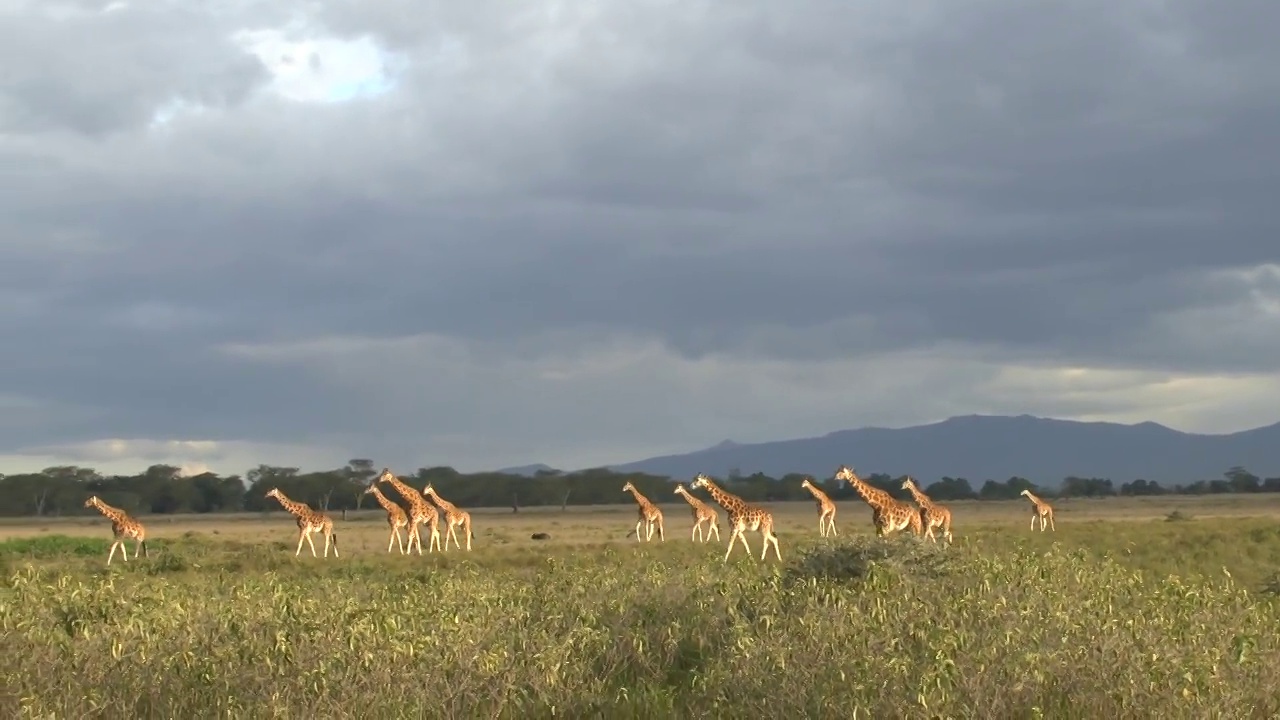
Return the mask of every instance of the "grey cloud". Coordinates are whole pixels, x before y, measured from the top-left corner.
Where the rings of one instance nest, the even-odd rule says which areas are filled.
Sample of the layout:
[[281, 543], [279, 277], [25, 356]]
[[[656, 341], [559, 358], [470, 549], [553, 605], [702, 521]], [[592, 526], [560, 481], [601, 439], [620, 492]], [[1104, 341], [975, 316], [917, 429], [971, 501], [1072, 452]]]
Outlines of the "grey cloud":
[[[430, 333], [466, 339], [495, 354], [546, 351], [528, 338], [623, 335], [660, 338], [690, 359], [722, 352], [778, 360], [867, 359], [945, 342], [976, 347], [991, 360], [1045, 361], [1202, 372], [1275, 372], [1274, 336], [1224, 321], [1252, 292], [1210, 273], [1280, 260], [1275, 212], [1280, 52], [1260, 28], [1280, 25], [1280, 6], [1182, 2], [1158, 11], [1095, 1], [1034, 8], [1018, 2], [846, 5], [609, 6], [552, 21], [534, 10], [497, 14], [489, 4], [322, 3], [314, 25], [350, 39], [369, 32], [406, 62], [393, 93], [371, 101], [327, 106], [250, 100], [266, 83], [266, 68], [229, 39], [237, 29], [279, 26], [304, 5], [237, 3], [221, 13], [173, 4], [54, 22], [31, 9], [0, 31], [0, 282], [23, 299], [0, 313], [0, 331], [13, 340], [0, 390], [82, 409], [63, 423], [15, 430], [10, 447], [125, 434], [292, 442], [312, 434], [393, 448], [449, 426], [437, 417], [399, 431], [367, 393], [297, 369], [227, 358], [215, 346], [336, 336], [391, 337]], [[156, 132], [145, 130], [156, 108], [177, 97], [210, 107]], [[604, 433], [590, 410], [559, 407], [556, 395], [511, 389], [510, 393]], [[1208, 317], [1224, 347], [1187, 341], [1208, 331], [1169, 319]], [[1103, 399], [1057, 398], [1044, 407], [1103, 411]], [[882, 412], [913, 412], [909, 404], [885, 397]], [[442, 403], [481, 403], [463, 393]], [[397, 365], [388, 382], [415, 372]]]
[[11, 133], [33, 134], [63, 129], [93, 135], [145, 126], [165, 103], [180, 100], [211, 106], [232, 106], [244, 100], [250, 90], [266, 77], [259, 60], [234, 50], [225, 24], [195, 8], [166, 4], [140, 9], [128, 8], [113, 12], [100, 12], [104, 5], [81, 4], [81, 12], [65, 14], [33, 4], [0, 27], [0, 63], [6, 70], [0, 88], [0, 128]]

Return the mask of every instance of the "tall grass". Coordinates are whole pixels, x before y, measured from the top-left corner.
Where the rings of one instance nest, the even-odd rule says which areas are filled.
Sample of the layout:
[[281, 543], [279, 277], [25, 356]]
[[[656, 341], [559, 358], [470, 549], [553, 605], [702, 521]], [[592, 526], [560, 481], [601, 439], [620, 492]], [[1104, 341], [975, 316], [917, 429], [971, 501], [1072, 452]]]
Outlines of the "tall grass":
[[280, 543], [242, 547], [196, 539], [143, 562], [103, 569], [100, 557], [47, 566], [12, 557], [0, 604], [0, 712], [11, 717], [531, 717], [794, 716], [855, 717], [1254, 717], [1280, 714], [1280, 647], [1277, 604], [1218, 570], [1182, 579], [1126, 564], [1124, 558], [1043, 538], [963, 542], [947, 551], [911, 541], [857, 537], [785, 547], [782, 565], [741, 558], [724, 565], [714, 545], [605, 546], [563, 557], [508, 552], [500, 557], [299, 561]]

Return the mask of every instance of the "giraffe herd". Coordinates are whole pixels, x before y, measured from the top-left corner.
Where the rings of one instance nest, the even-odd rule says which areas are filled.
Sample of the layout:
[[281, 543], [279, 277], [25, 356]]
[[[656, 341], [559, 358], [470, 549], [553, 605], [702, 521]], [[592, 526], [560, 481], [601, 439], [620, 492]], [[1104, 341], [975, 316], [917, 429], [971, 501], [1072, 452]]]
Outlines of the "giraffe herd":
[[[447, 550], [451, 539], [458, 550], [463, 549], [455, 531], [461, 527], [470, 552], [473, 533], [470, 513], [442, 498], [430, 483], [419, 493], [385, 468], [363, 493], [372, 495], [386, 512], [390, 535], [387, 550], [388, 554], [397, 543], [401, 554], [411, 553], [415, 545], [422, 555], [419, 525], [426, 525], [430, 534], [429, 552]], [[748, 530], [761, 533], [763, 561], [771, 546], [778, 560], [782, 558], [771, 512], [726, 491], [702, 472], [687, 486], [678, 483], [674, 491], [688, 502], [694, 522], [690, 540], [708, 542], [713, 533], [719, 542], [719, 514], [715, 509], [691, 493], [691, 489], [706, 489], [715, 503], [726, 511], [730, 532], [725, 562], [739, 540], [747, 553], [751, 553], [745, 534]], [[938, 542], [933, 529], [939, 529], [946, 544], [952, 543], [951, 510], [931, 500], [909, 476], [901, 483], [916, 502], [913, 506], [862, 480], [851, 467], [841, 465], [834, 478], [846, 482], [871, 509], [873, 525], [879, 537], [910, 529], [914, 535]], [[313, 557], [318, 557], [311, 535], [319, 532], [325, 539], [323, 554], [327, 559], [331, 545], [336, 559], [339, 555], [333, 519], [306, 504], [289, 499], [278, 487], [265, 493], [296, 518], [299, 535], [295, 556], [299, 556], [304, 542], [310, 546]], [[83, 504], [96, 509], [111, 522], [113, 540], [106, 565], [110, 564], [118, 548], [127, 563], [126, 539], [136, 540], [134, 556], [147, 556], [146, 531], [142, 523], [119, 508], [113, 507], [94, 495]], [[665, 540], [662, 511], [629, 481], [623, 487], [623, 492], [630, 492], [637, 504], [639, 519], [628, 537], [634, 533], [638, 539], [651, 541], [656, 528], [660, 541]], [[801, 486], [810, 492], [818, 505], [820, 537], [836, 536], [836, 504], [809, 478], [804, 479]], [[1041, 531], [1056, 531], [1052, 506], [1026, 489], [1019, 493], [1032, 503], [1031, 531], [1039, 521]], [[409, 505], [408, 513], [379, 490], [378, 483], [388, 483]], [[444, 514], [447, 534], [441, 546], [440, 513]], [[407, 543], [399, 535], [402, 528], [407, 532]]]

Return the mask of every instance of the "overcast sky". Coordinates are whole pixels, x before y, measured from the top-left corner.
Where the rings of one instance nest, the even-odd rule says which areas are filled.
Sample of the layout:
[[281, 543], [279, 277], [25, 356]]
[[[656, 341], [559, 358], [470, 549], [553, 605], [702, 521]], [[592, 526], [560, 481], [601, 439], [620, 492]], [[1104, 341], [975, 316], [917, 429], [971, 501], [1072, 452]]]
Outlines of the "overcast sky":
[[403, 472], [444, 463], [468, 471], [540, 461], [570, 469], [736, 442], [810, 436], [864, 425], [905, 426], [973, 413], [1158, 422], [1189, 431], [1226, 432], [1280, 421], [1280, 18], [1276, 0], [1063, 1], [985, 0], [586, 2], [195, 0], [0, 0], [0, 472], [68, 463], [132, 473], [158, 462], [238, 474], [261, 462], [321, 470], [361, 456]]

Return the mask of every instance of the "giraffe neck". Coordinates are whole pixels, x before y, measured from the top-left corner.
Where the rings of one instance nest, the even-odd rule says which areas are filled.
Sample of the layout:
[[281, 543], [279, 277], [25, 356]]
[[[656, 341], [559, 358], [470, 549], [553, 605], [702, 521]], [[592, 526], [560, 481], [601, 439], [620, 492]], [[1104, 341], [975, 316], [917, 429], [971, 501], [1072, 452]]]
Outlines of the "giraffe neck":
[[816, 500], [823, 502], [828, 500], [827, 495], [815, 486], [811, 484], [806, 487]]
[[907, 488], [917, 503], [920, 507], [928, 508], [932, 506], [931, 500], [921, 491], [913, 485]]
[[375, 485], [372, 488], [372, 493], [379, 505], [389, 512], [393, 512], [400, 507], [394, 503], [377, 489]]
[[309, 507], [303, 503], [291, 500], [281, 495], [276, 497], [287, 512], [299, 517], [309, 514]]
[[118, 509], [108, 505], [104, 502], [100, 500], [95, 505], [101, 514], [114, 522], [120, 522], [124, 517], [124, 512]]
[[686, 491], [682, 489], [680, 494], [695, 508], [700, 508], [705, 507], [706, 504]]
[[887, 494], [867, 484], [861, 479], [856, 477], [849, 481], [858, 494], [869, 504], [876, 506], [883, 505]]
[[636, 502], [642, 507], [648, 507], [651, 503], [633, 487], [628, 490], [633, 496]]
[[440, 497], [438, 493], [434, 492], [434, 487], [431, 496], [432, 500], [446, 513], [453, 513], [457, 511], [456, 506]]
[[1028, 499], [1034, 504], [1038, 506], [1043, 504], [1043, 501], [1035, 495], [1028, 492], [1027, 495]]
[[729, 493], [724, 491], [715, 484], [709, 482], [706, 486], [709, 492], [722, 507], [736, 509], [742, 509], [745, 505], [744, 501]]
[[408, 503], [416, 509], [422, 506], [423, 502], [421, 494], [401, 481], [397, 477], [391, 476], [388, 480]]

